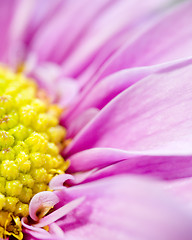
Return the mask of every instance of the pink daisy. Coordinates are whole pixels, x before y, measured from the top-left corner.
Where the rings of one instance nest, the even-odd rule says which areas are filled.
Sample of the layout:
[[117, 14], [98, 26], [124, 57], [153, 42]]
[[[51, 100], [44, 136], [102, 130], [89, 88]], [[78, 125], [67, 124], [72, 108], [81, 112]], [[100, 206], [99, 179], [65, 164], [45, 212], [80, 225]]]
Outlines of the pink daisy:
[[[192, 199], [190, 192], [192, 171], [191, 167], [191, 112], [192, 85], [190, 80], [192, 76], [191, 40], [192, 30], [190, 24], [192, 16], [191, 12], [192, 6], [191, 2], [185, 2], [177, 5], [171, 1], [149, 0], [145, 1], [99, 0], [92, 2], [85, 0], [74, 1], [70, 0], [37, 0], [22, 1], [0, 0], [0, 25], [1, 29], [0, 48], [0, 117], [0, 238], [32, 239], [101, 240], [113, 239], [128, 240], [190, 240], [192, 236], [191, 223], [192, 219], [190, 203]], [[62, 112], [55, 104], [61, 105]]]

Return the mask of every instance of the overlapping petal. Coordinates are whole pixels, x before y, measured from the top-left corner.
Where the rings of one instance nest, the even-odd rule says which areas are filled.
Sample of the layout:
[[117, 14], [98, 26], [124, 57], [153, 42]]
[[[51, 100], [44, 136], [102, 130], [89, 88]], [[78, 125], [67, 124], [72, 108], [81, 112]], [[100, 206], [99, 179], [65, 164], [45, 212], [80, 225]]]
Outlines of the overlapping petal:
[[[59, 62], [59, 63], [63, 62], [64, 71], [68, 76], [73, 77], [77, 76], [80, 73], [92, 62], [96, 55], [100, 57], [100, 62], [98, 63], [96, 69], [105, 60], [124, 42], [127, 37], [127, 30], [138, 24], [138, 19], [147, 18], [151, 12], [157, 12], [160, 7], [168, 4], [168, 1], [158, 1], [160, 0], [153, 1], [149, 0], [142, 4], [141, 2], [138, 10], [138, 2], [134, 0], [132, 1], [125, 1], [107, 0], [103, 1], [97, 0], [91, 6], [88, 0], [84, 0], [82, 1], [78, 1], [75, 5], [70, 1], [65, 1], [55, 15], [50, 18], [36, 34], [35, 38], [31, 41], [30, 46], [31, 51], [38, 53], [39, 60]], [[60, 47], [59, 51], [55, 51], [58, 47], [57, 43], [60, 43]], [[106, 53], [101, 57], [104, 48]], [[72, 27], [67, 23], [75, 23]], [[111, 28], [108, 26], [113, 22], [114, 22]], [[86, 10], [88, 5], [89, 4], [89, 11]], [[45, 41], [51, 38], [52, 41]], [[65, 16], [65, 21], [63, 21], [63, 16]], [[56, 34], [52, 34], [53, 30]]]
[[[72, 105], [67, 117], [71, 117], [74, 113], [77, 106], [81, 105], [81, 101], [84, 104], [86, 97], [96, 84], [104, 78], [118, 71], [132, 67], [145, 66], [156, 64], [192, 56], [190, 52], [191, 46], [192, 27], [188, 24], [191, 20], [191, 12], [192, 6], [190, 1], [187, 1], [176, 7], [170, 10], [157, 21], [155, 22], [148, 28], [141, 31], [139, 36], [135, 37], [130, 43], [128, 38], [126, 43], [122, 46], [118, 48], [120, 49], [108, 59], [102, 66], [94, 76], [93, 78], [87, 77], [85, 75], [83, 82], [87, 82], [81, 94], [77, 99], [73, 106]], [[178, 28], [182, 30], [178, 31]]]
[[[186, 240], [190, 239], [191, 231], [191, 218], [184, 207], [180, 207], [179, 202], [166, 192], [163, 191], [163, 185], [157, 182], [153, 182], [149, 180], [135, 177], [121, 176], [123, 177], [106, 178], [106, 179], [65, 189], [57, 192], [57, 195], [60, 199], [60, 205], [57, 205], [58, 208], [67, 203], [83, 196], [85, 198], [83, 202], [68, 214], [64, 217], [56, 222], [59, 227], [63, 230], [65, 239], [70, 240], [74, 239], [78, 240], [87, 239], [91, 240], [108, 239], [115, 240], [119, 238], [123, 240], [132, 239], [136, 240], [140, 239], [145, 240], [163, 240], [171, 240], [169, 239], [178, 240], [182, 239]], [[33, 235], [33, 229], [30, 233]]]
[[[121, 150], [112, 148], [92, 148], [75, 154], [70, 157], [71, 165], [67, 172], [75, 173], [79, 172], [78, 175], [78, 179], [82, 176], [82, 181], [93, 181], [93, 180], [124, 173], [135, 174], [149, 175], [164, 180], [168, 180], [192, 176], [192, 152], [187, 152], [183, 154], [177, 152], [177, 150], [162, 154], [162, 152], [154, 151], [137, 152]], [[85, 172], [87, 172], [87, 176], [83, 178], [85, 176]], [[93, 173], [88, 174], [90, 170]], [[75, 179], [74, 183], [77, 181], [79, 181]]]
[[190, 80], [192, 76], [192, 69], [190, 65], [178, 69], [164, 73], [155, 74], [148, 77], [139, 82], [116, 97], [107, 105], [100, 112], [73, 140], [66, 152], [69, 156], [77, 152], [94, 147], [112, 147], [124, 150], [138, 151], [153, 150], [160, 150], [165, 153], [176, 149], [181, 152], [189, 151], [191, 139], [191, 123], [192, 113], [191, 111], [192, 85]]
[[[9, 2], [1, 11], [0, 25], [5, 33], [1, 40], [0, 60], [6, 62], [17, 57], [18, 66], [27, 58], [26, 67], [37, 81], [50, 95], [54, 101], [67, 108], [77, 98], [61, 122], [67, 126], [68, 138], [74, 138], [63, 154], [72, 162], [68, 172], [74, 173], [74, 177], [67, 175], [59, 175], [52, 179], [49, 186], [54, 192], [43, 192], [36, 195], [31, 201], [29, 210], [31, 218], [22, 219], [26, 239], [105, 240], [109, 239], [136, 240], [190, 240], [192, 235], [191, 224], [190, 199], [191, 179], [172, 181], [169, 184], [134, 176], [116, 176], [123, 173], [150, 175], [157, 178], [169, 180], [192, 176], [191, 160], [192, 101], [192, 64], [191, 58], [172, 62], [168, 61], [190, 56], [192, 28], [188, 24], [191, 20], [191, 2], [167, 12], [163, 18], [157, 19], [159, 7], [164, 6], [169, 2], [163, 0], [131, 1], [115, 0], [95, 1], [91, 4], [88, 0], [74, 2], [69, 0], [43, 1], [32, 1], [28, 3], [14, 1], [13, 5]], [[67, 188], [63, 183], [66, 179], [72, 182], [80, 185]], [[9, 59], [9, 51], [15, 56]], [[148, 65], [167, 62], [159, 65], [148, 66]], [[178, 197], [178, 193], [183, 193], [184, 197]], [[49, 210], [55, 206], [54, 212]], [[153, 19], [152, 25], [148, 20]], [[49, 231], [44, 230], [48, 225]]]
[[155, 73], [168, 72], [175, 69], [180, 68], [191, 63], [192, 63], [191, 57], [187, 58], [181, 59], [174, 61], [168, 62], [161, 64], [149, 66], [125, 69], [112, 74], [106, 77], [100, 81], [87, 92], [85, 96], [81, 98], [81, 94], [79, 99], [77, 95], [76, 97], [79, 101], [77, 106], [76, 103], [74, 107], [64, 115], [62, 121], [68, 128], [71, 128], [71, 124], [75, 124], [82, 115], [91, 108], [100, 110], [108, 103], [119, 94], [136, 83], [149, 76]]
[[136, 39], [130, 44], [125, 45], [114, 55], [112, 57], [101, 70], [97, 77], [102, 78], [105, 76], [117, 71], [128, 67], [143, 66], [160, 63], [170, 60], [178, 59], [191, 56], [192, 53], [190, 52], [191, 46], [191, 42], [192, 28], [188, 24], [192, 19], [191, 11], [192, 7], [191, 1], [187, 1], [172, 9], [156, 23], [150, 28], [139, 36], [137, 40]]

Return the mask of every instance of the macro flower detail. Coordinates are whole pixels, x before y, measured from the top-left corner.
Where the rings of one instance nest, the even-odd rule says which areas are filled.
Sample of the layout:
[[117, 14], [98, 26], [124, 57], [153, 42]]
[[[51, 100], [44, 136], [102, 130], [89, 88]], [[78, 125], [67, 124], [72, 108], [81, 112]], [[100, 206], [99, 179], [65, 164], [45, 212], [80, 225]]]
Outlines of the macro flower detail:
[[191, 152], [192, 130], [192, 65], [191, 48], [192, 26], [191, 1], [161, 0], [76, 0], [0, 0], [0, 27], [1, 31], [0, 44], [0, 238], [4, 240], [42, 240], [129, 240], [192, 240], [191, 186], [192, 164]]
[[29, 214], [29, 202], [34, 195], [39, 192], [48, 190], [48, 184], [55, 175], [64, 173], [68, 166], [68, 162], [65, 162], [60, 153], [64, 146], [64, 142], [66, 131], [63, 127], [58, 125], [61, 110], [57, 105], [50, 104], [49, 100], [43, 92], [39, 90], [34, 82], [27, 79], [19, 73], [15, 74], [2, 67], [0, 70], [0, 89], [1, 93], [0, 100], [0, 109], [1, 113], [0, 124], [0, 175], [0, 237], [5, 238], [11, 235], [22, 240], [22, 232], [20, 219]]

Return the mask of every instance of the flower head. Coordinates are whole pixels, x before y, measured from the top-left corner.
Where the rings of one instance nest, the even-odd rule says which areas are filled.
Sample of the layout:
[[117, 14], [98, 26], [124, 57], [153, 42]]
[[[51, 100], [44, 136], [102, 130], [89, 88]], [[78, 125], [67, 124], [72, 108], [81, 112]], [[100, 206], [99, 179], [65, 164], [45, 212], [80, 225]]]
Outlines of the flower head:
[[[10, 1], [0, 1], [0, 26], [4, 31], [0, 43], [0, 117], [0, 238], [6, 238], [29, 239], [105, 240], [109, 239], [158, 240], [190, 240], [192, 236], [191, 225], [192, 218], [189, 204], [190, 198], [186, 198], [190, 184], [190, 178], [184, 182], [176, 179], [191, 177], [191, 90], [192, 62], [190, 52], [192, 28], [187, 25], [191, 18], [191, 3], [171, 4], [166, 0], [129, 1], [97, 0], [90, 4], [89, 0], [80, 0], [76, 2], [59, 0], [55, 1], [48, 0]], [[184, 195], [178, 197], [180, 190]], [[177, 23], [182, 30], [178, 31]], [[142, 176], [147, 174], [150, 178]]]

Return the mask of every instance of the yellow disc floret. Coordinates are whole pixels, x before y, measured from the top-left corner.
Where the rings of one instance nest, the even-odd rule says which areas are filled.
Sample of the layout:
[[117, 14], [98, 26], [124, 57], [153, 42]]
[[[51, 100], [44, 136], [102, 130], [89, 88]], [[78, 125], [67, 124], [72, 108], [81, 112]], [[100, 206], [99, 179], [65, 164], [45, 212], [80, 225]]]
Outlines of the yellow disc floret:
[[48, 183], [55, 175], [64, 173], [68, 166], [68, 162], [65, 162], [60, 153], [62, 146], [65, 146], [64, 139], [66, 135], [66, 131], [63, 127], [59, 125], [59, 118], [62, 110], [56, 105], [51, 104], [45, 93], [39, 90], [34, 82], [26, 78], [20, 73], [13, 73], [4, 68], [0, 68], [0, 238], [4, 239], [11, 236], [17, 239], [23, 239], [20, 219], [28, 214], [29, 203], [32, 197], [38, 192], [48, 190]]

